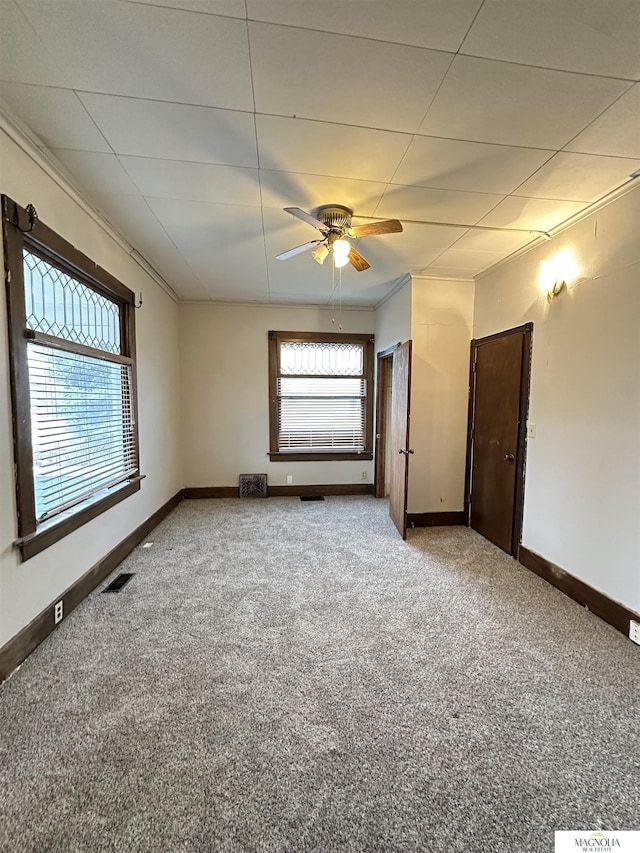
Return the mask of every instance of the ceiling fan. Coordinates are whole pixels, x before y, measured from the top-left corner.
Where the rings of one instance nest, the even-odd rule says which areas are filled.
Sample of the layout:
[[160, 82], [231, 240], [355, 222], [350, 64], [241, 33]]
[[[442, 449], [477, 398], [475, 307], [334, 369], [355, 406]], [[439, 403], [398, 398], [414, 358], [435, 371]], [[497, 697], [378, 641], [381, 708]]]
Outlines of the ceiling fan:
[[312, 215], [297, 207], [284, 208], [285, 211], [320, 230], [322, 237], [291, 249], [276, 256], [280, 260], [284, 260], [306, 251], [312, 250], [312, 256], [320, 265], [332, 251], [336, 267], [342, 267], [349, 263], [358, 271], [363, 271], [369, 268], [371, 264], [345, 239], [371, 235], [401, 232], [403, 228], [399, 220], [395, 219], [373, 222], [361, 225], [351, 226], [353, 211], [346, 206], [334, 204], [317, 207]]

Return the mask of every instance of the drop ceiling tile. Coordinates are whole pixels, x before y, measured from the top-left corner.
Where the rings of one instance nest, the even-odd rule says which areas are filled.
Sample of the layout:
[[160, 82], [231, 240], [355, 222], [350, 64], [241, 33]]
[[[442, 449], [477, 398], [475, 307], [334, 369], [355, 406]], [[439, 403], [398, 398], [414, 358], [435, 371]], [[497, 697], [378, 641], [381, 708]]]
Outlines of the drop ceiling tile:
[[457, 50], [481, 4], [481, 0], [458, 0], [454, 3], [443, 3], [439, 0], [421, 0], [420, 4], [412, 0], [394, 0], [393, 4], [385, 0], [351, 0], [347, 4], [341, 0], [325, 0], [321, 3], [302, 3], [298, 0], [249, 0], [248, 11], [250, 19], [359, 37], [454, 52]]
[[486, 0], [460, 50], [462, 54], [510, 61], [523, 64], [605, 76], [638, 79], [640, 75], [640, 15], [637, 0], [615, 0], [614, 4], [595, 0], [520, 0], [514, 3], [501, 0]]
[[436, 278], [463, 280], [472, 280], [475, 274], [472, 270], [461, 268], [454, 268], [437, 266], [429, 266], [422, 270], [423, 275]]
[[7, 81], [65, 87], [70, 81], [65, 71], [57, 60], [55, 51], [48, 49], [52, 42], [45, 36], [41, 41], [24, 14], [12, 0], [0, 0], [0, 80]]
[[478, 251], [467, 251], [459, 249], [456, 247], [446, 251], [439, 256], [434, 263], [434, 266], [450, 268], [465, 269], [470, 270], [476, 273], [493, 265], [506, 256], [506, 253], [501, 253]]
[[331, 298], [332, 288], [332, 268], [328, 262], [322, 265], [317, 264], [310, 255], [305, 254], [283, 261], [278, 260], [271, 256], [267, 255], [267, 262], [269, 273], [270, 291], [273, 299], [294, 298], [320, 305]]
[[507, 256], [535, 240], [537, 236], [527, 231], [520, 232], [504, 231], [494, 231], [478, 229], [471, 229], [455, 243], [455, 249], [470, 251], [494, 252]]
[[256, 124], [260, 165], [264, 169], [315, 175], [323, 175], [381, 182], [386, 182], [390, 180], [409, 144], [411, 137], [406, 134], [320, 122], [261, 115], [256, 115]]
[[21, 6], [33, 26], [43, 39], [56, 45], [56, 53], [64, 57], [64, 66], [74, 89], [244, 110], [253, 110], [246, 23], [236, 19], [195, 14], [163, 7], [104, 0], [100, 3], [88, 3], [84, 0], [21, 0]]
[[560, 149], [629, 87], [625, 81], [526, 67], [508, 63], [457, 56], [428, 113], [419, 130], [419, 134], [534, 148]]
[[640, 157], [640, 82], [630, 88], [611, 106], [588, 127], [567, 145], [565, 150], [569, 151], [625, 157]]
[[139, 3], [146, 5], [154, 5], [162, 7], [167, 7], [209, 14], [245, 19], [246, 15], [245, 4], [245, 0], [128, 0], [128, 2]]
[[631, 173], [640, 169], [640, 158], [636, 160], [563, 152], [557, 154], [534, 175], [518, 188], [518, 195], [541, 198], [593, 202], [628, 181]]
[[435, 249], [420, 245], [402, 244], [397, 241], [392, 241], [391, 237], [397, 235], [387, 235], [383, 236], [374, 236], [360, 239], [357, 243], [357, 249], [371, 265], [375, 276], [381, 275], [385, 278], [397, 278], [415, 268], [421, 268], [435, 259], [443, 250], [439, 248]]
[[482, 193], [462, 192], [407, 186], [389, 185], [376, 212], [376, 216], [422, 220], [448, 222], [464, 225], [474, 224], [500, 202], [504, 196]]
[[30, 128], [47, 147], [103, 152], [112, 152], [108, 144], [73, 91], [64, 89], [4, 82], [0, 82], [0, 96], [7, 104], [10, 110]]
[[116, 154], [229, 165], [257, 167], [257, 158], [253, 117], [247, 113], [137, 99], [80, 92], [79, 97], [104, 135]]
[[383, 245], [392, 244], [399, 247], [410, 246], [419, 247], [427, 252], [441, 252], [453, 244], [465, 234], [469, 229], [436, 225], [427, 225], [403, 222], [403, 231], [399, 233], [360, 238], [363, 245], [373, 239]]
[[128, 196], [106, 195], [95, 193], [90, 198], [95, 207], [113, 226], [163, 277], [181, 298], [206, 299], [206, 292], [177, 248], [172, 242], [143, 198]]
[[142, 195], [124, 170], [115, 155], [106, 153], [100, 153], [59, 149], [53, 149], [52, 153], [60, 162], [70, 175], [74, 183], [83, 188], [90, 193], [95, 192], [105, 194], [132, 195]]
[[537, 230], [548, 231], [585, 208], [585, 204], [581, 202], [551, 200], [510, 196], [503, 201], [485, 217], [481, 219], [479, 224], [503, 227], [523, 228], [529, 228]]
[[260, 193], [257, 169], [160, 159], [126, 156], [119, 156], [120, 162], [142, 194], [146, 196], [207, 202], [258, 206], [260, 202]]
[[411, 143], [403, 160], [393, 178], [393, 183], [443, 189], [508, 194], [552, 156], [548, 150], [533, 149], [429, 137], [416, 136]]
[[147, 202], [160, 222], [177, 244], [190, 249], [202, 247], [215, 251], [221, 248], [242, 244], [243, 241], [250, 240], [262, 233], [262, 222], [260, 210], [252, 207], [227, 204], [195, 202], [160, 198], [148, 198]]
[[264, 243], [262, 235], [261, 209], [255, 207], [219, 204], [204, 204], [199, 202], [152, 198], [146, 200], [170, 237], [184, 256], [210, 298], [229, 298], [234, 293], [238, 300], [249, 298], [266, 298], [268, 290]]
[[256, 108], [258, 112], [409, 132], [416, 131], [451, 62], [451, 54], [351, 37], [259, 23], [249, 23]]
[[262, 203], [266, 207], [282, 208], [296, 206], [308, 211], [321, 205], [335, 203], [345, 205], [361, 215], [371, 215], [385, 190], [386, 184], [382, 183], [318, 175], [309, 175], [297, 173], [272, 171], [263, 169], [260, 173]]

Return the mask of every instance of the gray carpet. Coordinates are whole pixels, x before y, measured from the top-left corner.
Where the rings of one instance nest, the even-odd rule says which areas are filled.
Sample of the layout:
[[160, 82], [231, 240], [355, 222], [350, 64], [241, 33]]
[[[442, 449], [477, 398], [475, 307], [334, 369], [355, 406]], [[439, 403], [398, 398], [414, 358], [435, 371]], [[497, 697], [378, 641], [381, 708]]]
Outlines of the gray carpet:
[[368, 498], [328, 498], [324, 503], [274, 498], [185, 502], [151, 534], [152, 548], [138, 548], [118, 570], [137, 573], [120, 594], [93, 593], [0, 689], [1, 851], [442, 851], [532, 853], [553, 851], [553, 829], [639, 829], [640, 649], [469, 530], [457, 527], [414, 531], [401, 543], [387, 517], [387, 503]]

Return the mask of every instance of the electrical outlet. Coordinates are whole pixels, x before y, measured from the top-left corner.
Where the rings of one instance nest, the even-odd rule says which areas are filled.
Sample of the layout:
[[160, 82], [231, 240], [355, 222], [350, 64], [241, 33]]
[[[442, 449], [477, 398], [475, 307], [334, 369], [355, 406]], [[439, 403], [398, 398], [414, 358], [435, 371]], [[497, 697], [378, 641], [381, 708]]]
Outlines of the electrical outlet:
[[54, 624], [58, 624], [63, 618], [63, 600], [61, 600], [55, 604], [54, 609]]
[[534, 423], [529, 423], [528, 426], [528, 433], [527, 433], [529, 438], [535, 438], [536, 436], [536, 424]]
[[288, 475], [287, 474], [286, 479], [287, 484], [293, 484], [293, 477], [292, 475]]
[[640, 645], [640, 623], [630, 620], [629, 629], [629, 636], [632, 641]]
[[367, 473], [366, 471], [362, 471], [361, 478], [362, 476], [362, 480], [366, 480], [367, 478]]

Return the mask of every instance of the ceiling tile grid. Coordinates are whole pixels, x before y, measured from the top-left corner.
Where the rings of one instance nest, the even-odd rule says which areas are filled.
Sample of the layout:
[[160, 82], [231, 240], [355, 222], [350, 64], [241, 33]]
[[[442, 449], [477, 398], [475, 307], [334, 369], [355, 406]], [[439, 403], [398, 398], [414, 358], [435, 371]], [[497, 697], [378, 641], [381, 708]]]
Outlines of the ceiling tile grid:
[[353, 208], [355, 225], [377, 218], [399, 218], [405, 225], [402, 233], [363, 237], [353, 242], [372, 267], [361, 273], [347, 265], [340, 277], [342, 304], [374, 307], [410, 272], [436, 277], [470, 279], [628, 183], [640, 167], [640, 19], [636, 0], [616, 0], [615, 9], [603, 0], [455, 0], [394, 0], [326, 0], [321, 4], [279, 0], [0, 0], [0, 104], [5, 115], [23, 127], [88, 201], [162, 274], [181, 298], [276, 303], [331, 304], [337, 274], [328, 262], [321, 266], [306, 252], [281, 262], [275, 255], [323, 235], [282, 210], [294, 206], [307, 210], [335, 202]]

